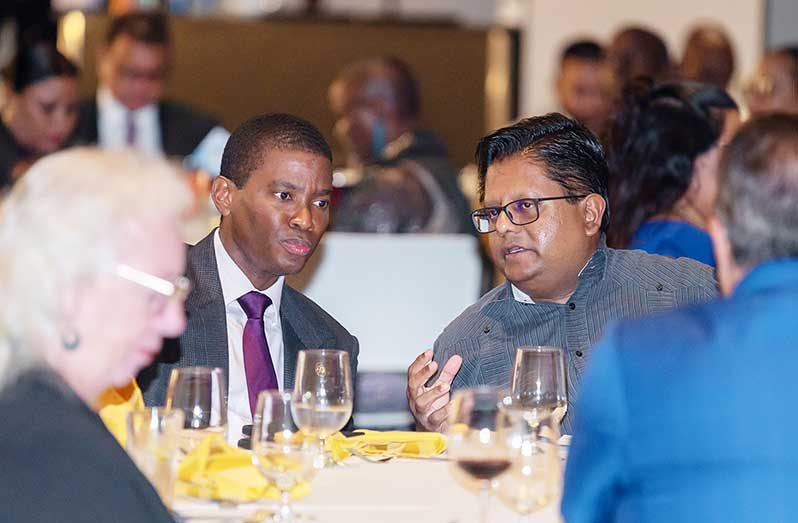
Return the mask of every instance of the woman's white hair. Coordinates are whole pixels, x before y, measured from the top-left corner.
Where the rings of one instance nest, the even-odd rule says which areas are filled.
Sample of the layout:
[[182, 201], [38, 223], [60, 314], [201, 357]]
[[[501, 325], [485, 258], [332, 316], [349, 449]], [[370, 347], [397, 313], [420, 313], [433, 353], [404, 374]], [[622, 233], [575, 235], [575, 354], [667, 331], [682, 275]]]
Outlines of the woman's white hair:
[[39, 360], [38, 345], [45, 341], [57, 340], [61, 334], [60, 300], [65, 290], [75, 289], [80, 282], [115, 268], [117, 246], [125, 240], [121, 236], [125, 223], [152, 216], [174, 218], [177, 223], [188, 207], [190, 196], [187, 186], [165, 160], [128, 151], [105, 151], [93, 148], [77, 148], [53, 154], [37, 162], [12, 189], [0, 206], [0, 294], [4, 302], [0, 310], [0, 387], [12, 377]]

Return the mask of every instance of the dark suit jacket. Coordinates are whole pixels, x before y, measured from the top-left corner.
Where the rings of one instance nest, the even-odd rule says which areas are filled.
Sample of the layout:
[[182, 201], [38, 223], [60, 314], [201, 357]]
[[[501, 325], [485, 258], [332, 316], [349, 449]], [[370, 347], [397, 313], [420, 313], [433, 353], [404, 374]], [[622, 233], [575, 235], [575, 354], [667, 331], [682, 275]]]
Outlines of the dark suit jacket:
[[[220, 367], [228, 374], [228, 345], [225, 307], [211, 233], [195, 246], [189, 248], [187, 262], [187, 275], [195, 286], [186, 302], [187, 327], [180, 339], [166, 340], [163, 350], [156, 362], [139, 374], [138, 381], [148, 405], [164, 405], [171, 368], [195, 366]], [[292, 288], [284, 286], [280, 310], [284, 347], [284, 390], [293, 389], [298, 351], [306, 349], [329, 348], [345, 350], [350, 353], [353, 382], [356, 376], [359, 348], [357, 339], [315, 303]]]
[[104, 425], [98, 415], [88, 408], [60, 378], [48, 371], [36, 370], [25, 373], [0, 393], [0, 457], [0, 520], [11, 522], [99, 522], [138, 523], [142, 522], [169, 523], [174, 521], [153, 488]]
[[[199, 144], [212, 129], [220, 124], [210, 116], [197, 111], [187, 106], [171, 101], [163, 101], [158, 104], [158, 110], [163, 150], [166, 156], [176, 156], [185, 157], [192, 153]], [[79, 107], [78, 120], [70, 142], [80, 145], [93, 145], [98, 143], [98, 109], [96, 96], [82, 101]]]

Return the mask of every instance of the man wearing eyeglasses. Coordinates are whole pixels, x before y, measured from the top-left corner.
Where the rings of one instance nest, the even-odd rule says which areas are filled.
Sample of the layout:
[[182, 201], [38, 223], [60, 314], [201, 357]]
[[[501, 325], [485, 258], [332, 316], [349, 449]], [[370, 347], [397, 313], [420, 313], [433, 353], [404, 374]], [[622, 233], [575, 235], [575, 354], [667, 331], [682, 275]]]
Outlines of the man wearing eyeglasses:
[[[434, 350], [422, 353], [409, 367], [407, 397], [419, 428], [440, 431], [447, 428], [447, 407], [452, 389], [482, 385], [508, 386], [516, 347], [527, 345], [551, 345], [565, 349], [568, 371], [569, 403], [575, 396], [590, 349], [609, 320], [669, 309], [682, 305], [708, 300], [718, 293], [711, 268], [688, 259], [673, 259], [641, 252], [607, 249], [604, 238], [610, 218], [607, 202], [608, 167], [598, 140], [585, 127], [562, 115], [554, 113], [523, 120], [483, 138], [477, 148], [481, 200], [485, 206], [471, 213], [477, 232], [489, 235], [489, 250], [495, 266], [509, 281], [491, 290], [452, 322], [435, 342]], [[563, 427], [569, 433], [572, 406]], [[428, 387], [427, 382], [437, 373], [437, 379]]]

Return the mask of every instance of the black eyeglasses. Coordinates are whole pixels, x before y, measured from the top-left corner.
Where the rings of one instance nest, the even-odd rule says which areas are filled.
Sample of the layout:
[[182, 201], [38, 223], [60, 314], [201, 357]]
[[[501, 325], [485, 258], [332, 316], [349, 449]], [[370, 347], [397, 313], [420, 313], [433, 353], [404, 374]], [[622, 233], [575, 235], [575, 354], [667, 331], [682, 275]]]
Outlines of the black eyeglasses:
[[497, 222], [502, 212], [506, 214], [511, 223], [521, 226], [535, 222], [540, 217], [540, 202], [555, 200], [574, 200], [587, 197], [589, 194], [571, 195], [554, 197], [528, 198], [513, 201], [501, 207], [488, 207], [476, 210], [471, 213], [473, 223], [477, 231], [482, 234], [489, 233], [495, 231]]

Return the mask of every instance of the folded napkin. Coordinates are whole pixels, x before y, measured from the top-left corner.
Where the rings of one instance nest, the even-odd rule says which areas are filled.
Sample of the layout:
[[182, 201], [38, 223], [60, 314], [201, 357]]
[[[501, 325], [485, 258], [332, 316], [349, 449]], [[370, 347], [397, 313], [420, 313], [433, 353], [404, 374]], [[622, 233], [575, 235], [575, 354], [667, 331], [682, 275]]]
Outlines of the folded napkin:
[[99, 414], [108, 429], [124, 449], [126, 442], [127, 428], [126, 421], [128, 413], [135, 409], [144, 408], [144, 403], [142, 393], [134, 379], [125, 386], [120, 388], [111, 388], [102, 393], [98, 401], [98, 408]]
[[340, 461], [351, 455], [350, 449], [354, 449], [358, 452], [367, 455], [374, 455], [418, 458], [433, 457], [446, 450], [446, 440], [443, 434], [432, 432], [390, 431], [357, 430], [363, 434], [345, 438], [340, 432], [327, 439], [327, 446], [336, 461]]
[[[251, 453], [245, 450], [231, 447], [219, 435], [209, 435], [181, 461], [178, 468], [176, 490], [177, 494], [192, 497], [234, 501], [254, 501], [264, 497], [275, 500], [280, 498], [279, 490], [268, 482], [253, 463]], [[294, 499], [302, 498], [310, 492], [310, 487], [306, 482], [294, 488], [290, 495]]]

